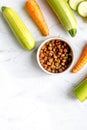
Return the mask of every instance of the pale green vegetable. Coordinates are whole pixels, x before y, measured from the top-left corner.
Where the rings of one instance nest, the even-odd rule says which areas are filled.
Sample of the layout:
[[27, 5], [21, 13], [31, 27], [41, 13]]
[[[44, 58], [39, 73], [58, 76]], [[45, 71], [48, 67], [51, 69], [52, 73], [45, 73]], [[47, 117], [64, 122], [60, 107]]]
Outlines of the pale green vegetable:
[[77, 8], [77, 12], [78, 12], [80, 16], [85, 17], [87, 17], [87, 1], [83, 1], [79, 3]]
[[78, 99], [82, 102], [87, 99], [87, 78], [84, 80], [78, 85], [77, 86], [74, 90], [74, 92]]
[[5, 19], [9, 25], [11, 29], [15, 35], [18, 40], [24, 48], [28, 50], [32, 50], [35, 46], [35, 41], [30, 32], [25, 25], [21, 19], [18, 15], [12, 8], [6, 7], [2, 7], [2, 12]]
[[79, 3], [83, 1], [84, 0], [69, 0], [68, 2], [71, 8], [76, 11], [76, 9]]
[[76, 35], [77, 31], [77, 21], [73, 13], [66, 0], [47, 0], [47, 1], [52, 9], [53, 9], [54, 12], [58, 18], [60, 22], [63, 26], [70, 34], [72, 37]]

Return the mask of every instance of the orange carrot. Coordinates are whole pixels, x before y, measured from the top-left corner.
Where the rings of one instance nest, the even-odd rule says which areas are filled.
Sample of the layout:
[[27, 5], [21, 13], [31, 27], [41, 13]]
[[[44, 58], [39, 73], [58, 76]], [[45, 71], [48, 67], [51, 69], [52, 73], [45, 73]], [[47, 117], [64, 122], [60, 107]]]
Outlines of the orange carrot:
[[84, 48], [82, 53], [79, 59], [76, 64], [72, 70], [72, 73], [76, 73], [77, 72], [81, 69], [82, 69], [82, 68], [87, 62], [87, 44]]
[[26, 9], [31, 16], [32, 18], [38, 26], [40, 29], [43, 35], [45, 36], [49, 35], [49, 30], [43, 15], [41, 10], [37, 2], [35, 1], [37, 0], [28, 0], [25, 4]]

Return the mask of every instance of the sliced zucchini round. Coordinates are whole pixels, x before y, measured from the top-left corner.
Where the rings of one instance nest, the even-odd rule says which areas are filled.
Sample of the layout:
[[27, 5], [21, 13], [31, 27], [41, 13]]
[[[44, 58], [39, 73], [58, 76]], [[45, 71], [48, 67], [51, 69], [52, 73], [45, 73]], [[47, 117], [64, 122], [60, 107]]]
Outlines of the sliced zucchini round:
[[76, 11], [77, 5], [84, 0], [68, 0], [68, 2], [71, 8]]
[[80, 16], [85, 17], [87, 17], [87, 1], [82, 1], [84, 2], [80, 2], [77, 7], [77, 12], [78, 12]]

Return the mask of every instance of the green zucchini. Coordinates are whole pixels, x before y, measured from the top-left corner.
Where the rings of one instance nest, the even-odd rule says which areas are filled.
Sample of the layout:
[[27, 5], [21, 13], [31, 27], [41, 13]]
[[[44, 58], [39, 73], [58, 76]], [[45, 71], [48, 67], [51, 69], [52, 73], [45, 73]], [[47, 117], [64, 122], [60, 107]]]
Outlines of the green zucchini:
[[78, 26], [77, 21], [73, 13], [66, 0], [47, 0], [48, 3], [53, 10], [56, 15], [58, 18], [60, 22], [63, 26], [65, 29], [66, 30], [69, 32], [72, 37], [76, 35], [77, 31], [77, 24]]
[[12, 8], [6, 7], [2, 7], [2, 12], [5, 19], [9, 25], [14, 34], [23, 47], [28, 50], [32, 50], [35, 46], [35, 44], [36, 46], [35, 41], [30, 32], [25, 25], [21, 19], [18, 15]]
[[76, 11], [77, 5], [84, 0], [69, 0], [68, 2], [71, 8]]

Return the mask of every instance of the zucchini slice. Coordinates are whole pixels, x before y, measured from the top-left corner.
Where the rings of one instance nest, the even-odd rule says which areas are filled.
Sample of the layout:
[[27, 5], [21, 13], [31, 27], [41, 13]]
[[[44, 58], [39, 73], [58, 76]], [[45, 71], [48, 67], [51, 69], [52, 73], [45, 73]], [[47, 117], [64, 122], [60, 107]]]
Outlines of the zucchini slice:
[[68, 0], [68, 2], [71, 8], [76, 11], [77, 5], [84, 0]]
[[82, 1], [84, 2], [81, 2], [78, 4], [77, 11], [78, 12], [80, 16], [85, 17], [87, 17], [87, 1]]

